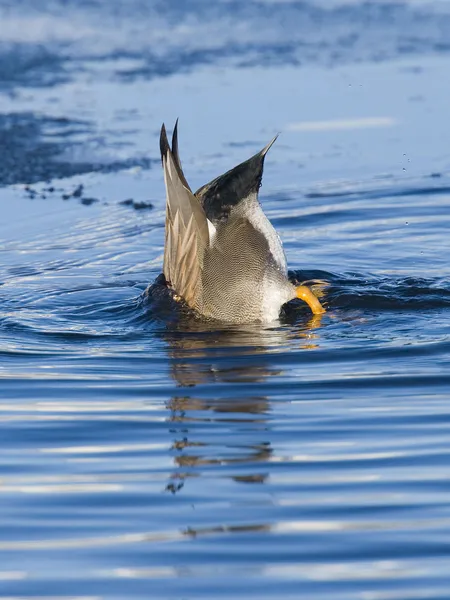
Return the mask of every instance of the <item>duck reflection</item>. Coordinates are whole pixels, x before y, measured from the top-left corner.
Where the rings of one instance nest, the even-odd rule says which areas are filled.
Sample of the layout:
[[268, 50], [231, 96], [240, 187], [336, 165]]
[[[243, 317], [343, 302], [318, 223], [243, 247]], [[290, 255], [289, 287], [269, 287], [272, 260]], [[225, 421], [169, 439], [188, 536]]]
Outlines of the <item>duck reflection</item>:
[[[318, 314], [302, 325], [265, 328], [254, 326], [243, 328], [232, 327], [216, 330], [198, 323], [193, 327], [165, 332], [163, 336], [169, 347], [172, 377], [182, 393], [172, 396], [167, 403], [174, 440], [172, 446], [176, 470], [171, 474], [166, 490], [176, 494], [182, 489], [186, 480], [200, 475], [211, 467], [218, 467], [236, 482], [263, 484], [268, 477], [262, 466], [269, 461], [273, 452], [270, 436], [270, 415], [271, 409], [269, 380], [283, 375], [283, 363], [288, 364], [287, 357], [294, 349], [317, 349], [319, 340], [317, 331], [322, 318]], [[205, 429], [205, 423], [214, 424]]]

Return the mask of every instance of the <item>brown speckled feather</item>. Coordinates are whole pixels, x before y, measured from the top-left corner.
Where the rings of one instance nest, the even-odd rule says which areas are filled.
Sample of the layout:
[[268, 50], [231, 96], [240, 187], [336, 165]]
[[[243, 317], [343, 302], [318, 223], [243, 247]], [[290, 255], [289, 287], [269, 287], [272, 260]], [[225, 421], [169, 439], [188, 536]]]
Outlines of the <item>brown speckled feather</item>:
[[188, 188], [179, 161], [176, 138], [176, 129], [174, 133], [175, 149], [177, 153], [175, 158], [168, 143], [165, 127], [162, 125], [160, 143], [166, 190], [166, 221], [164, 263], [164, 274], [173, 289], [193, 308], [199, 308], [202, 296], [202, 274], [204, 253], [209, 244], [209, 235], [206, 215], [198, 200]]

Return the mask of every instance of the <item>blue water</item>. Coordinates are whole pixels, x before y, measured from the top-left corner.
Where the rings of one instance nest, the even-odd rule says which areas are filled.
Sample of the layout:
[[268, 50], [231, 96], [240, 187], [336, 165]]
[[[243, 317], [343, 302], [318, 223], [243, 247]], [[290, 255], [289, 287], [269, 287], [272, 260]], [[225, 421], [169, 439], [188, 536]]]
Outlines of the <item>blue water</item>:
[[[372, 600], [450, 599], [450, 121], [448, 117], [450, 69], [450, 6], [448, 2], [199, 2], [88, 1], [25, 0], [0, 6], [0, 598], [213, 600], [218, 598]], [[313, 318], [304, 306], [291, 306], [273, 326], [214, 326], [175, 314], [156, 288], [147, 297], [145, 291], [162, 270], [165, 195], [157, 141], [162, 121], [169, 127], [180, 117], [180, 149], [187, 178], [194, 189], [259, 150], [279, 131], [279, 139], [267, 157], [260, 200], [283, 241], [292, 277], [328, 281], [322, 292], [327, 314]]]

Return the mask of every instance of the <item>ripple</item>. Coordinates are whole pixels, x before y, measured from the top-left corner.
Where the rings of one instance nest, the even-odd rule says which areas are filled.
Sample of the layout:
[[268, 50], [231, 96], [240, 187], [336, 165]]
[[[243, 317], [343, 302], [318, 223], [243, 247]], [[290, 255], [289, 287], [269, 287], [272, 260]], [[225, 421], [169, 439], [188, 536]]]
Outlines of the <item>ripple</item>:
[[[438, 84], [445, 80], [447, 47], [440, 47], [449, 15], [443, 5], [316, 2], [200, 5], [196, 0], [152, 7], [144, 2], [21, 2], [4, 15], [0, 59], [18, 72], [3, 84], [4, 118], [0, 126], [9, 153], [3, 181], [36, 182], [3, 187], [0, 229], [0, 576], [3, 598], [219, 598], [368, 600], [448, 597], [449, 580], [450, 284], [447, 254], [449, 179], [445, 141], [447, 108]], [[163, 254], [164, 194], [159, 162], [146, 159], [161, 120], [169, 118], [176, 106], [185, 111], [186, 173], [199, 185], [248, 156], [278, 129], [285, 130], [267, 165], [261, 199], [284, 242], [293, 279], [310, 285], [326, 305], [328, 313], [316, 319], [299, 302], [290, 304], [276, 324], [235, 326], [205, 321], [179, 308], [158, 280]], [[386, 58], [412, 52], [409, 61], [382, 64]], [[51, 182], [42, 179], [76, 173], [81, 164], [84, 173]], [[440, 59], [422, 60], [416, 53], [439, 52]], [[241, 102], [235, 111], [238, 98], [264, 98], [264, 102]], [[301, 136], [287, 125], [301, 122]], [[383, 121], [366, 121], [370, 115], [382, 115]], [[153, 210], [129, 210], [144, 203]], [[84, 207], [82, 198], [99, 200]]]

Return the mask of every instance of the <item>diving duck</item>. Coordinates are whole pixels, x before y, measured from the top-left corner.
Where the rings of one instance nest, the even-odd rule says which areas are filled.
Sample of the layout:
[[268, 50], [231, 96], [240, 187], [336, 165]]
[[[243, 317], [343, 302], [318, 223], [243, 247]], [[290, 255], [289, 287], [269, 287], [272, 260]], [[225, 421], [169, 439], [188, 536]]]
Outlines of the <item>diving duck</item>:
[[193, 193], [183, 173], [178, 148], [178, 121], [174, 129], [170, 148], [164, 123], [161, 128], [160, 147], [166, 190], [165, 242], [163, 270], [167, 286], [191, 308], [204, 317], [237, 324], [256, 322], [268, 323], [277, 320], [282, 306], [297, 297], [306, 302], [315, 315], [325, 312], [318, 299], [306, 285], [295, 286], [289, 281], [286, 259], [280, 238], [263, 211], [258, 198], [258, 191], [261, 185], [265, 156], [276, 139], [272, 139], [260, 152], [202, 187]]

